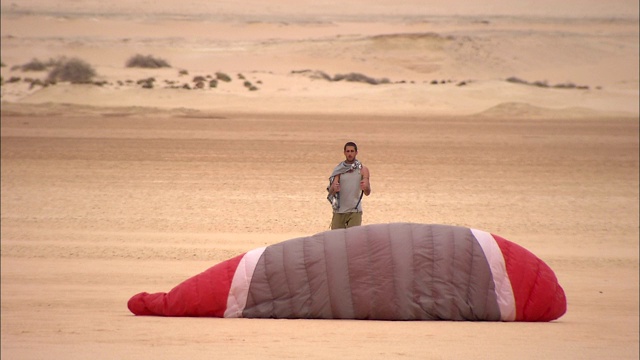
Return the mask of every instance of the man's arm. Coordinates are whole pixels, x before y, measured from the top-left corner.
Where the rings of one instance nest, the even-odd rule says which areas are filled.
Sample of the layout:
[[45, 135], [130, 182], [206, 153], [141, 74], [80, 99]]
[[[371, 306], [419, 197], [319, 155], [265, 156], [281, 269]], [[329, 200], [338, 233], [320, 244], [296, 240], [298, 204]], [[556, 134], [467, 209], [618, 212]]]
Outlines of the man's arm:
[[362, 166], [361, 171], [361, 176], [362, 178], [360, 183], [360, 187], [364, 194], [364, 195], [369, 196], [371, 192], [370, 177], [370, 172], [368, 168], [364, 166]]
[[332, 195], [340, 191], [340, 186], [339, 182], [340, 178], [340, 174], [339, 174], [335, 176], [329, 188], [329, 195]]

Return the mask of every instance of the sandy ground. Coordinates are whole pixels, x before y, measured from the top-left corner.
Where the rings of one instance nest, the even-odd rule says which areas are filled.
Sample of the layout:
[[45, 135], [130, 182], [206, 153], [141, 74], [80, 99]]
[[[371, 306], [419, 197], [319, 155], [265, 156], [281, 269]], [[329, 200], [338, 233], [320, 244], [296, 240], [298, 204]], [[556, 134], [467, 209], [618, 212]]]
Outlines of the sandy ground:
[[[218, 358], [237, 359], [309, 358], [504, 359], [637, 359], [639, 355], [639, 219], [638, 3], [629, 1], [518, 2], [488, 1], [481, 6], [461, 1], [345, 2], [218, 2], [188, 1], [178, 9], [169, 1], [58, 2], [2, 0], [1, 212], [1, 356], [8, 359]], [[373, 194], [365, 200], [364, 223], [404, 221], [469, 226], [496, 233], [531, 250], [553, 268], [568, 296], [568, 314], [551, 323], [400, 322], [224, 319], [134, 317], [125, 306], [130, 296], [142, 291], [163, 291], [225, 259], [260, 246], [329, 229], [330, 207], [324, 196], [328, 173], [342, 158], [341, 145], [350, 140], [359, 143], [359, 157], [372, 171]], [[102, 86], [61, 83], [48, 87], [32, 86], [25, 78], [45, 78], [47, 72], [25, 72], [15, 67], [36, 58], [46, 60], [64, 55], [82, 58], [95, 67]], [[192, 90], [168, 88], [169, 82], [193, 84], [192, 77], [222, 71], [234, 79], [215, 88]], [[167, 59], [173, 67], [156, 70], [123, 67], [127, 58], [137, 52]], [[310, 76], [320, 71], [330, 74], [357, 72], [389, 83], [330, 82]], [[505, 81], [510, 77], [552, 85], [543, 87]], [[142, 89], [135, 81], [155, 77], [154, 89]], [[579, 84], [581, 89], [558, 89], [553, 84]], [[240, 75], [260, 89], [248, 92]]]

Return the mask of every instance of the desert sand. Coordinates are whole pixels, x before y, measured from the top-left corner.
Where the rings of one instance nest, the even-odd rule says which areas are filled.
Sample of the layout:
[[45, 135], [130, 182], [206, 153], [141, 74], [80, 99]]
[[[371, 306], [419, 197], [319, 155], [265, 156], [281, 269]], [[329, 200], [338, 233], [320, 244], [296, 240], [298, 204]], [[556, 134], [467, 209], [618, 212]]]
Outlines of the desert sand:
[[[462, 1], [247, 1], [243, 2], [167, 1], [2, 1], [1, 234], [1, 357], [8, 359], [285, 359], [464, 359], [637, 359], [639, 355], [639, 178], [638, 3], [633, 1], [486, 1], [481, 3]], [[126, 309], [127, 300], [136, 293], [165, 291], [217, 263], [257, 247], [328, 230], [331, 215], [325, 189], [330, 170], [343, 159], [342, 146], [347, 140], [359, 143], [359, 159], [371, 169], [372, 195], [364, 200], [364, 223], [413, 222], [468, 226], [498, 234], [529, 249], [553, 268], [568, 297], [568, 312], [552, 323], [410, 322], [327, 320], [281, 320], [135, 317]], [[46, 79], [47, 71], [22, 71], [19, 67], [33, 59], [47, 60], [63, 56], [80, 58], [92, 65], [97, 74], [93, 84], [32, 85], [34, 79]], [[125, 67], [126, 60], [136, 53], [166, 59], [171, 68], [147, 69]], [[233, 77], [214, 88], [192, 89], [194, 76], [214, 76], [217, 71]], [[317, 76], [353, 73], [388, 81], [378, 84], [327, 80]], [[142, 88], [137, 80], [155, 78], [154, 89]], [[250, 81], [258, 89], [250, 92], [243, 81]]]

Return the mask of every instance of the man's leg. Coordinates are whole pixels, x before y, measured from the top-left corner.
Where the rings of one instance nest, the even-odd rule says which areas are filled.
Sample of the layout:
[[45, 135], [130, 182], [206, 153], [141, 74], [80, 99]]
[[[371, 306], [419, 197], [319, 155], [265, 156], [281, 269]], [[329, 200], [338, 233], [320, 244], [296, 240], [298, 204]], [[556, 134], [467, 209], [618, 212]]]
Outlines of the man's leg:
[[354, 212], [348, 214], [348, 218], [346, 220], [346, 228], [348, 228], [356, 226], [360, 226], [362, 222], [362, 212]]
[[347, 227], [346, 220], [346, 215], [348, 214], [333, 213], [333, 215], [331, 225], [331, 229], [342, 229]]

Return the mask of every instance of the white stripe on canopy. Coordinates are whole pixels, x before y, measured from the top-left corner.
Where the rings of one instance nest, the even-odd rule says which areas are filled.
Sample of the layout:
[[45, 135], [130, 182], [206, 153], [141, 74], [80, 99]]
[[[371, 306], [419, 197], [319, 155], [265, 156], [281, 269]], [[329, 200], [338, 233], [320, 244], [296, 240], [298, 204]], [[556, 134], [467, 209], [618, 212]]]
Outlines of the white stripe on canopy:
[[250, 251], [245, 254], [239, 263], [233, 277], [227, 300], [227, 306], [223, 316], [226, 318], [238, 318], [242, 317], [242, 313], [246, 305], [249, 287], [256, 266], [266, 247], [262, 247]]
[[470, 229], [481, 246], [489, 264], [494, 281], [497, 300], [500, 310], [502, 321], [514, 321], [516, 318], [515, 300], [510, 280], [507, 271], [503, 255], [498, 245], [492, 235], [487, 232], [475, 229]]

